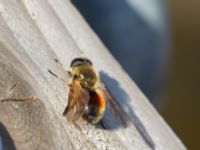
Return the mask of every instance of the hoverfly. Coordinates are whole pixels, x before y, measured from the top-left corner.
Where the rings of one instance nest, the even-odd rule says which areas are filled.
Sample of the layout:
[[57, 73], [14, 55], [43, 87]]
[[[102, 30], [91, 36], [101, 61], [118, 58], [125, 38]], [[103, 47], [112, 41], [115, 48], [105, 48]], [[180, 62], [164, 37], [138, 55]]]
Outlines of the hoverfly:
[[125, 128], [127, 126], [127, 122], [123, 114], [122, 115], [122, 111], [107, 91], [107, 90], [104, 85], [101, 81], [99, 75], [93, 66], [92, 62], [89, 59], [85, 58], [75, 58], [71, 63], [71, 67], [68, 73], [71, 79], [69, 95], [68, 96], [68, 104], [63, 114], [65, 116], [69, 122], [74, 122], [82, 116], [88, 121], [93, 124], [97, 123], [103, 118], [106, 106], [109, 102], [110, 107], [116, 116]]

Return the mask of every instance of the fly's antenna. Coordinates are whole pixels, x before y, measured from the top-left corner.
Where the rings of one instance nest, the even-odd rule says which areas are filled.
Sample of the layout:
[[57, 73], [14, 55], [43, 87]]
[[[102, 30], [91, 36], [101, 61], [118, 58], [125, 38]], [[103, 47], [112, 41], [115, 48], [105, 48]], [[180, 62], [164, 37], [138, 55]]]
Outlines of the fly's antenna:
[[65, 81], [65, 80], [54, 73], [50, 70], [48, 68], [48, 72], [55, 77], [63, 81], [64, 83]]

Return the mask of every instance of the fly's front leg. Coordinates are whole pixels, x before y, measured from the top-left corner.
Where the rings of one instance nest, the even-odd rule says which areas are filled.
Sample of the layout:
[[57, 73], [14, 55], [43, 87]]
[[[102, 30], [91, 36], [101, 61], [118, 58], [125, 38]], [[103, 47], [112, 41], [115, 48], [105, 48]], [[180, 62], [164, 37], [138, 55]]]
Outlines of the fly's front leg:
[[71, 71], [69, 71], [71, 70], [67, 71], [67, 75], [69, 79], [68, 82], [65, 82], [66, 85], [70, 87], [71, 87], [71, 84], [73, 79], [73, 75]]

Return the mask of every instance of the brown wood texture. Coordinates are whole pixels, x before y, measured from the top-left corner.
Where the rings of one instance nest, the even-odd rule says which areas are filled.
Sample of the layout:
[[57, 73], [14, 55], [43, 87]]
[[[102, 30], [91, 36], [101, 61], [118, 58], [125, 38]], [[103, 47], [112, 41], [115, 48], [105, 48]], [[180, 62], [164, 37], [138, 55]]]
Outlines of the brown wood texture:
[[[9, 101], [0, 104], [0, 148], [25, 150], [30, 149], [65, 149], [69, 150], [76, 149], [90, 149], [92, 150], [97, 149], [101, 150], [106, 149], [135, 149], [178, 150], [182, 150], [186, 149], [177, 137], [151, 105], [147, 99], [102, 44], [98, 38], [88, 26], [69, 0], [0, 0], [0, 99], [24, 99], [33, 97], [34, 101], [17, 102]], [[60, 80], [51, 75], [48, 71], [49, 69], [66, 80], [68, 82], [66, 72], [72, 59], [80, 56], [88, 57], [100, 73], [102, 79], [115, 99], [123, 108], [127, 115], [130, 119], [128, 127], [124, 129], [107, 108], [105, 116], [105, 120], [109, 129], [103, 129], [97, 126], [92, 125], [82, 120], [78, 121], [81, 130], [69, 124], [66, 119], [62, 114], [67, 104], [67, 95], [69, 88]], [[59, 60], [60, 64], [54, 60]]]

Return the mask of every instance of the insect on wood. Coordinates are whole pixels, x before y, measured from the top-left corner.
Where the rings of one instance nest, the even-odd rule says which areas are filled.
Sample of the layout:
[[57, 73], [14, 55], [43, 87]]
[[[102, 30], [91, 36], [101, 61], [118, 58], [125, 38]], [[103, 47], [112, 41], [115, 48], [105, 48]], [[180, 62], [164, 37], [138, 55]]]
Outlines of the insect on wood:
[[[85, 58], [76, 58], [71, 62], [70, 69], [69, 71], [68, 69], [68, 74], [71, 79], [70, 88], [68, 96], [68, 103], [66, 108], [64, 111], [63, 115], [66, 116], [67, 120], [70, 122], [74, 123], [81, 117], [85, 118], [87, 121], [93, 124], [96, 124], [103, 118], [106, 106], [108, 103], [112, 111], [122, 124], [125, 127], [127, 127], [127, 119], [125, 118], [123, 113], [124, 113], [110, 95], [104, 85], [101, 81], [99, 75], [93, 66], [92, 62], [89, 59]], [[50, 70], [48, 70], [52, 75], [58, 78], [60, 78]], [[63, 81], [62, 77], [60, 79]]]

